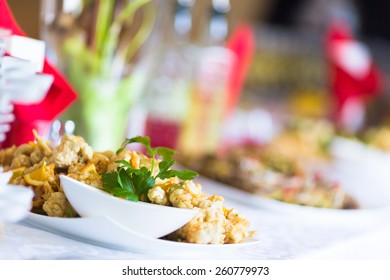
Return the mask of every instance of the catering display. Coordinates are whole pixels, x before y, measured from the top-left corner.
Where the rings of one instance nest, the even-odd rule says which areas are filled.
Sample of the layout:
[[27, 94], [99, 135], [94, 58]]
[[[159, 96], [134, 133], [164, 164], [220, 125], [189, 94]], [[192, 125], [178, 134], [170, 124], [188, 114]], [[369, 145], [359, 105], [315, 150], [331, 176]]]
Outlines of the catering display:
[[26, 217], [31, 208], [31, 201], [33, 196], [33, 192], [29, 189], [22, 186], [6, 186], [7, 182], [12, 174], [8, 173], [3, 177], [8, 180], [0, 179], [0, 239], [1, 241], [3, 223], [8, 222], [14, 223], [19, 221]]
[[328, 163], [331, 159], [331, 155], [329, 152], [329, 146], [336, 135], [336, 129], [333, 123], [324, 118], [316, 118], [292, 116], [288, 116], [288, 120], [281, 124], [282, 127], [280, 132], [276, 134], [270, 142], [266, 146], [267, 152], [274, 155], [276, 154], [280, 154], [303, 165]]
[[[189, 170], [176, 171], [171, 168], [175, 162], [173, 158], [174, 151], [163, 147], [151, 148], [149, 138], [143, 137], [138, 137], [127, 139], [118, 151], [95, 152], [80, 136], [67, 135], [63, 136], [60, 144], [54, 148], [35, 133], [36, 141], [0, 150], [0, 163], [4, 170], [14, 172], [9, 183], [30, 186], [34, 192], [32, 213], [53, 217], [62, 217], [75, 218], [80, 216], [69, 202], [64, 191], [60, 177], [65, 175], [102, 191], [104, 195], [117, 197], [118, 201], [129, 200], [129, 203], [140, 203], [145, 202], [158, 205], [162, 207], [168, 207], [198, 210], [194, 218], [182, 227], [165, 237], [165, 239], [193, 243], [211, 244], [240, 243], [254, 234], [249, 228], [249, 222], [236, 209], [227, 209], [223, 204], [223, 197], [216, 195], [208, 196], [202, 191], [202, 187], [193, 181], [197, 173]], [[135, 142], [142, 143], [146, 148], [146, 154], [126, 149], [127, 144]], [[83, 199], [93, 199], [91, 195], [87, 197]], [[149, 223], [145, 217], [144, 223]], [[132, 213], [128, 213], [130, 220]]]
[[390, 127], [387, 125], [381, 125], [381, 126], [369, 128], [363, 135], [360, 140], [369, 146], [374, 148], [385, 152], [389, 152], [390, 150]]
[[183, 165], [189, 167], [210, 178], [256, 195], [292, 204], [322, 208], [341, 209], [354, 209], [359, 208], [359, 203], [340, 186], [338, 182], [329, 179], [315, 168], [328, 163], [332, 159], [328, 147], [335, 135], [334, 127], [324, 120], [301, 119], [290, 121], [284, 130], [269, 143], [265, 145], [256, 145], [246, 144], [234, 146], [218, 154], [194, 155], [185, 155], [179, 160]]
[[210, 155], [205, 157], [186, 161], [187, 165], [197, 170], [203, 175], [243, 190], [265, 197], [278, 200], [289, 203], [307, 206], [324, 208], [345, 209], [355, 209], [359, 207], [358, 203], [335, 182], [328, 180], [319, 174], [312, 174], [304, 172], [300, 165], [284, 156], [280, 155], [271, 155], [255, 147], [240, 147], [232, 151], [222, 158], [217, 156]]
[[45, 56], [47, 49], [44, 41], [28, 38], [25, 33], [17, 23], [8, 6], [7, 1], [0, 0], [0, 56], [1, 72], [0, 76], [1, 88], [0, 90], [2, 94], [1, 98], [2, 104], [1, 109], [5, 105], [12, 102], [13, 108], [14, 120], [10, 124], [10, 129], [7, 134], [5, 140], [0, 143], [1, 148], [9, 147], [15, 144], [19, 145], [35, 139], [32, 133], [33, 128], [43, 135], [48, 131], [51, 123], [77, 99], [77, 94], [66, 80], [60, 70], [51, 64]]

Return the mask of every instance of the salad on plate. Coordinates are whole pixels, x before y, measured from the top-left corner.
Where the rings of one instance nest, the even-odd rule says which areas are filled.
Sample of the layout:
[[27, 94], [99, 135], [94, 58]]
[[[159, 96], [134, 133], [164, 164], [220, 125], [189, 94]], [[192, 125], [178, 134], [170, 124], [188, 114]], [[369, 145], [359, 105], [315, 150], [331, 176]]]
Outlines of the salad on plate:
[[[12, 176], [8, 183], [29, 186], [35, 194], [32, 200], [32, 213], [52, 217], [75, 218], [80, 217], [67, 198], [60, 180], [61, 174], [71, 178], [116, 197], [120, 200], [127, 200], [133, 203], [139, 201], [153, 204], [163, 207], [171, 207], [187, 209], [198, 209], [197, 214], [188, 223], [162, 238], [169, 240], [191, 243], [204, 244], [229, 244], [241, 243], [252, 236], [254, 231], [249, 230], [250, 222], [235, 209], [227, 209], [224, 205], [222, 197], [217, 195], [207, 196], [202, 190], [201, 185], [193, 181], [198, 173], [188, 170], [176, 170], [172, 168], [175, 163], [173, 151], [164, 147], [150, 147], [150, 138], [137, 136], [126, 140], [116, 152], [112, 151], [96, 152], [82, 137], [64, 134], [58, 146], [54, 147], [35, 133], [36, 141], [0, 150], [0, 164], [6, 172], [11, 170]], [[145, 148], [146, 152], [134, 151], [127, 149], [127, 145], [133, 143], [141, 143]], [[148, 223], [147, 216], [144, 223]]]

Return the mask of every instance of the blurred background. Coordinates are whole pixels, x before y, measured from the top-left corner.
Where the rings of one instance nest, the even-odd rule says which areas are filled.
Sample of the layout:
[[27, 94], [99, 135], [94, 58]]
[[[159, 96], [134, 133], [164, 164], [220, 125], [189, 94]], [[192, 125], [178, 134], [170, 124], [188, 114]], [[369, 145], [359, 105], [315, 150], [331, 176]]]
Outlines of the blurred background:
[[[207, 153], [217, 151], [221, 146], [243, 142], [268, 143], [293, 118], [313, 118], [329, 121], [341, 135], [361, 136], [371, 128], [387, 127], [389, 120], [389, 96], [387, 84], [390, 72], [390, 59], [387, 51], [390, 33], [385, 21], [390, 9], [390, 2], [383, 0], [364, 1], [360, 0], [174, 0], [127, 1], [35, 0], [27, 1], [7, 0], [18, 22], [30, 37], [42, 39], [47, 43], [47, 56], [65, 75], [79, 94], [79, 99], [52, 127], [52, 141], [63, 133], [67, 123], [67, 132], [73, 132], [83, 136], [97, 149], [115, 149], [125, 137], [142, 134], [151, 136], [153, 144], [173, 147], [185, 153]], [[346, 35], [342, 39], [354, 44], [340, 62], [331, 39], [339, 33]], [[350, 74], [363, 65], [363, 74]]]

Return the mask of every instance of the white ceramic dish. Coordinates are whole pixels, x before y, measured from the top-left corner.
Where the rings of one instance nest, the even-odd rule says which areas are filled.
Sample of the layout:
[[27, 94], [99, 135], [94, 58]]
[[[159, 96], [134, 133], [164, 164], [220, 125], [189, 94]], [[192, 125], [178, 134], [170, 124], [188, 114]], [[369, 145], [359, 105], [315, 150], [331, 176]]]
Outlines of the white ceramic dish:
[[[12, 176], [12, 172], [8, 171], [10, 172], [4, 172], [0, 173], [0, 181], [0, 186], [3, 185], [7, 185]], [[0, 171], [1, 172], [3, 170]]]
[[368, 175], [373, 175], [378, 178], [387, 180], [386, 184], [390, 185], [390, 175], [389, 171], [390, 167], [390, 153], [369, 146], [361, 142], [341, 137], [336, 137], [332, 142], [330, 148], [330, 152], [335, 161], [341, 169], [353, 168], [354, 172], [359, 175], [363, 174]]
[[28, 188], [23, 186], [0, 184], [0, 222], [10, 222], [12, 223], [17, 222], [27, 216], [32, 206], [32, 202], [33, 194], [32, 190]]
[[314, 250], [300, 256], [298, 259], [303, 260], [349, 260], [347, 261], [356, 260], [390, 260], [390, 244], [389, 240], [390, 232], [390, 227], [388, 223], [387, 225], [379, 229], [374, 230], [367, 233], [355, 236], [346, 240], [342, 240], [328, 246]]
[[[389, 201], [388, 206], [377, 205], [373, 205], [369, 208], [364, 208], [347, 210], [331, 209], [320, 208], [291, 204], [255, 195], [228, 185], [226, 185], [204, 177], [199, 177], [197, 182], [203, 185], [203, 191], [209, 194], [217, 193], [226, 199], [230, 199], [259, 209], [270, 210], [285, 215], [296, 216], [309, 219], [321, 219], [321, 221], [327, 221], [334, 224], [338, 223], [353, 222], [362, 222], [363, 220], [381, 220], [390, 216], [390, 198]], [[379, 193], [374, 195], [374, 197], [382, 195]], [[369, 192], [368, 188], [365, 193]]]
[[339, 159], [347, 160], [356, 164], [363, 164], [372, 163], [376, 164], [381, 163], [387, 164], [387, 167], [390, 163], [390, 153], [386, 152], [380, 150], [365, 144], [359, 141], [346, 138], [342, 137], [335, 137], [332, 141], [330, 147], [330, 153], [334, 158]]
[[45, 97], [52, 84], [54, 79], [52, 75], [42, 74], [35, 74], [35, 65], [29, 61], [14, 57], [7, 56], [2, 58], [1, 62], [3, 75], [6, 82], [2, 89], [3, 90], [1, 98], [5, 98], [6, 100], [15, 102], [26, 105], [31, 104], [35, 104], [41, 102]]
[[248, 246], [252, 246], [260, 242], [256, 237], [252, 238], [243, 243], [237, 244], [225, 244], [217, 245], [195, 244], [169, 241], [143, 236], [105, 217], [71, 218], [56, 218], [30, 213], [24, 222], [31, 225], [69, 238], [110, 248], [157, 255], [177, 256], [208, 255], [218, 253], [230, 252], [234, 249], [240, 250]]
[[71, 204], [78, 214], [83, 217], [106, 217], [113, 221], [118, 223], [124, 227], [141, 235], [156, 238], [164, 236], [178, 229], [187, 223], [197, 214], [197, 210], [191, 209], [183, 209], [172, 207], [156, 205], [150, 203], [129, 201], [115, 197], [105, 192], [63, 175], [60, 175], [61, 184], [65, 194]]

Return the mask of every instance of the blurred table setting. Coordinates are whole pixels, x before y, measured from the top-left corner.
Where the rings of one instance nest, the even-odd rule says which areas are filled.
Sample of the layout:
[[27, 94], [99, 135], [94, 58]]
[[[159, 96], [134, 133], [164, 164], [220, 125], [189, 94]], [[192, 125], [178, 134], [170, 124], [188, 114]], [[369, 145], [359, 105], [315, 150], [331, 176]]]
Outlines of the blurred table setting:
[[88, 241], [58, 233], [51, 233], [37, 228], [23, 221], [17, 224], [9, 223], [3, 224], [2, 237], [0, 244], [0, 259], [110, 259], [218, 259], [263, 259], [276, 260], [307, 259], [313, 258], [322, 259], [388, 259], [389, 255], [388, 250], [386, 232], [388, 232], [388, 213], [375, 220], [362, 218], [354, 223], [345, 223], [320, 222], [318, 218], [303, 218], [298, 215], [284, 215], [269, 211], [263, 211], [229, 201], [229, 205], [238, 208], [251, 221], [254, 228], [259, 228], [259, 243], [253, 246], [225, 251], [211, 250], [196, 254], [184, 251], [180, 252], [173, 250], [168, 254], [161, 254], [157, 252], [153, 254], [96, 245]]
[[[27, 88], [22, 88], [20, 84], [24, 84], [31, 87], [30, 91], [18, 98], [11, 91], [11, 96], [15, 96], [13, 100], [15, 120], [11, 125], [11, 129], [1, 147], [7, 147], [16, 144], [20, 144], [34, 139], [32, 132], [34, 128], [42, 134], [48, 133], [51, 122], [63, 112], [76, 98], [76, 94], [60, 72], [51, 65], [45, 58], [45, 46], [44, 42], [27, 38], [24, 33], [15, 20], [5, 0], [0, 3], [0, 25], [5, 35], [0, 38], [4, 43], [4, 53], [14, 57], [13, 62], [18, 58], [25, 62], [26, 66], [20, 66], [14, 70], [15, 66], [10, 66], [11, 72], [22, 73], [29, 69], [28, 62], [32, 64], [33, 68], [32, 72], [42, 73], [34, 78], [30, 78], [30, 86], [28, 80], [22, 80], [28, 78], [30, 74], [25, 74], [21, 75], [20, 80], [13, 81], [16, 77], [10, 76], [9, 84], [13, 84], [17, 90], [26, 92]], [[2, 99], [6, 98], [6, 89], [2, 89]], [[6, 72], [1, 77], [6, 80]], [[5, 65], [2, 66], [3, 71], [6, 71]], [[36, 87], [38, 90], [34, 91]]]
[[[115, 260], [172, 259], [305, 260], [318, 259], [390, 259], [388, 235], [390, 230], [390, 119], [387, 109], [375, 110], [386, 96], [388, 73], [372, 49], [359, 38], [347, 6], [330, 5], [326, 18], [311, 29], [284, 29], [262, 23], [254, 23], [236, 14], [240, 9], [238, 0], [171, 0], [128, 0], [124, 1], [92, 0], [39, 1], [40, 38], [30, 38], [19, 25], [6, 0], [0, 0], [0, 115], [12, 114], [8, 121], [0, 120], [0, 131], [4, 136], [0, 143], [0, 185], [0, 260], [26, 260], [111, 259]], [[145, 236], [107, 215], [81, 214], [76, 212], [62, 180], [65, 175], [107, 193], [139, 203], [152, 202], [148, 190], [138, 193], [136, 183], [158, 190], [155, 200], [167, 207], [174, 187], [194, 195], [201, 188], [208, 203], [217, 203], [227, 232], [228, 217], [236, 208], [251, 230], [246, 239], [235, 244], [194, 244], [184, 239], [168, 242], [169, 235]], [[270, 11], [282, 6], [249, 2], [245, 7], [248, 18], [252, 10]], [[201, 208], [198, 199], [192, 198], [190, 208]], [[128, 150], [128, 144], [134, 144], [135, 150]], [[374, 111], [376, 123], [370, 123]]]

